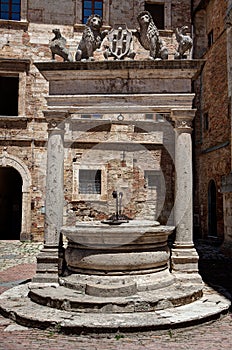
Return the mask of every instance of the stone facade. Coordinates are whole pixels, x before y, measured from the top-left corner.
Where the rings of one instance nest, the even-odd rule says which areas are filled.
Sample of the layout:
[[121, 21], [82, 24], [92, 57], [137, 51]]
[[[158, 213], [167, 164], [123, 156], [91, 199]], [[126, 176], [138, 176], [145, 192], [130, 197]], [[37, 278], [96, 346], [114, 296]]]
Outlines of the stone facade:
[[[63, 36], [67, 39], [67, 46], [74, 57], [77, 46], [83, 32], [82, 15], [82, 1], [75, 0], [63, 2], [41, 1], [30, 2], [23, 0], [21, 7], [21, 21], [0, 20], [0, 76], [8, 76], [19, 77], [18, 116], [13, 117], [0, 116], [1, 137], [0, 144], [1, 166], [13, 166], [16, 158], [22, 171], [18, 170], [26, 187], [31, 187], [23, 200], [27, 202], [22, 207], [22, 222], [27, 222], [26, 229], [21, 229], [21, 239], [41, 240], [44, 232], [45, 182], [47, 149], [47, 123], [43, 114], [47, 103], [45, 97], [48, 92], [48, 84], [32, 62], [39, 61], [49, 61], [51, 57], [49, 43], [53, 36], [52, 29], [59, 27]], [[193, 7], [194, 41], [194, 58], [205, 58], [206, 63], [201, 76], [195, 84], [197, 116], [194, 123], [195, 151], [194, 184], [194, 215], [196, 232], [203, 236], [213, 233], [223, 238], [224, 232], [224, 225], [229, 226], [225, 221], [221, 188], [221, 177], [231, 172], [231, 148], [230, 144], [231, 134], [231, 86], [226, 83], [230, 80], [231, 68], [231, 25], [225, 26], [225, 17], [231, 6], [231, 1], [205, 1], [195, 0]], [[73, 173], [77, 174], [78, 157], [91, 149], [91, 138], [99, 140], [112, 132], [107, 124], [87, 133], [90, 143], [77, 144], [65, 156], [64, 179], [66, 183], [65, 206], [67, 220], [73, 221], [74, 214], [85, 218], [92, 215], [101, 217], [103, 212], [108, 214], [112, 212], [113, 205], [106, 206], [96, 202], [97, 209], [88, 206], [85, 201], [76, 202], [75, 192], [70, 191], [74, 183]], [[164, 30], [160, 30], [160, 35], [167, 45], [169, 52], [169, 59], [173, 59], [177, 46], [174, 29], [186, 25], [191, 28], [191, 1], [164, 0]], [[119, 23], [126, 23], [129, 29], [136, 29], [138, 25], [136, 17], [140, 11], [144, 10], [145, 1], [138, 0], [125, 2], [105, 0], [103, 8], [103, 29], [108, 29]], [[208, 198], [209, 186], [211, 179], [216, 186], [217, 200], [217, 232], [208, 232]], [[115, 92], [133, 90], [134, 86], [128, 86], [126, 80], [121, 80], [115, 77], [115, 84], [106, 87]], [[134, 49], [137, 53], [135, 59], [142, 60], [149, 56], [135, 38]], [[170, 190], [167, 194], [167, 207], [161, 214], [164, 224], [173, 199]], [[138, 211], [149, 218], [155, 207], [155, 203], [150, 203], [150, 209], [144, 209], [140, 202]], [[173, 85], [173, 92], [180, 92], [187, 88], [179, 78]], [[95, 53], [95, 60], [105, 60], [101, 50]], [[208, 48], [209, 35], [213, 28], [213, 44]], [[173, 179], [172, 169], [166, 169], [167, 176]], [[92, 84], [94, 93], [99, 86], [97, 80]], [[154, 157], [158, 159], [160, 150], [153, 149]], [[54, 93], [62, 87], [54, 84], [52, 88]], [[146, 2], [160, 5], [161, 1], [151, 0]], [[135, 208], [128, 208], [128, 213], [135, 213]], [[30, 219], [27, 213], [29, 206], [32, 210]], [[167, 163], [163, 152], [163, 164]], [[24, 173], [30, 173], [30, 181]], [[157, 87], [164, 81], [158, 80]], [[137, 91], [141, 88], [138, 80]], [[144, 186], [141, 181], [141, 192]], [[85, 94], [85, 90], [78, 92]], [[107, 120], [107, 111], [104, 116]]]
[[[0, 155], [1, 167], [13, 166], [18, 171], [27, 190], [23, 196], [22, 215], [21, 239], [42, 240], [44, 231], [45, 185], [47, 147], [47, 124], [42, 111], [46, 109], [46, 102], [45, 97], [48, 92], [48, 84], [32, 62], [39, 61], [49, 61], [51, 57], [49, 43], [53, 36], [52, 30], [58, 27], [63, 35], [67, 40], [67, 46], [73, 57], [84, 27], [82, 23], [82, 1], [76, 0], [63, 1], [33, 1], [21, 0], [21, 21], [6, 20], [0, 19], [0, 77], [15, 77], [19, 79], [18, 100], [18, 115], [12, 116], [1, 115], [0, 120], [1, 135], [0, 146]], [[90, 214], [98, 217], [103, 213], [108, 214], [112, 212], [112, 203], [107, 207], [99, 202], [95, 210], [85, 201], [83, 207], [78, 205], [71, 190], [73, 181], [74, 159], [88, 151], [90, 146], [86, 142], [73, 147], [71, 151], [65, 154], [64, 178], [66, 191], [65, 196], [65, 214], [70, 221], [75, 212], [82, 217], [86, 218]], [[186, 25], [190, 26], [190, 6], [189, 1], [164, 0], [165, 28], [159, 32], [168, 47], [170, 59], [174, 56], [176, 45], [175, 37], [173, 29], [177, 26]], [[118, 23], [126, 23], [129, 29], [134, 29], [138, 27], [137, 18], [138, 13], [144, 9], [144, 1], [139, 0], [123, 2], [105, 0], [103, 4], [103, 29], [107, 29]], [[166, 199], [167, 207], [160, 213], [161, 221], [165, 222], [173, 202], [173, 184], [168, 189]], [[148, 200], [150, 209], [146, 210], [139, 198], [137, 202], [138, 210], [144, 216], [151, 217], [156, 205], [152, 200]], [[144, 189], [144, 176], [140, 171], [141, 182], [139, 179], [134, 185], [134, 191], [138, 190], [135, 186], [141, 186], [140, 198], [145, 190], [148, 196], [157, 197], [152, 193], [155, 189]], [[102, 130], [87, 133], [89, 143], [91, 144], [91, 138], [100, 140], [108, 133], [104, 126]], [[135, 39], [136, 60], [141, 60], [148, 57], [147, 53]], [[128, 88], [121, 80], [116, 77], [114, 86], [110, 86], [111, 91], [120, 91]], [[169, 184], [173, 183], [173, 170], [165, 165], [164, 172], [168, 178], [164, 180]], [[150, 146], [152, 157], [159, 159], [161, 150], [155, 146]], [[173, 89], [173, 93], [185, 89], [180, 78]], [[105, 60], [101, 50], [95, 53], [95, 60]], [[128, 207], [127, 212], [132, 215], [136, 215], [136, 209]], [[149, 138], [149, 134], [144, 136], [141, 132], [137, 132], [133, 135]], [[165, 157], [170, 157], [163, 152], [162, 161], [165, 164]], [[161, 3], [154, 0], [148, 3]], [[114, 186], [109, 184], [108, 191]], [[183, 11], [185, 13], [184, 22], [182, 16]], [[137, 85], [138, 92], [140, 88], [138, 80]], [[31, 216], [27, 213], [31, 207]], [[112, 169], [112, 177], [116, 175]], [[30, 174], [30, 181], [28, 176], [23, 174]], [[3, 233], [6, 239], [8, 234]], [[149, 140], [144, 140], [147, 145]], [[103, 118], [107, 118], [106, 112]], [[19, 238], [18, 232], [15, 238]], [[151, 171], [148, 166], [146, 170]], [[119, 162], [123, 162], [122, 158]], [[16, 167], [16, 163], [20, 165]]]

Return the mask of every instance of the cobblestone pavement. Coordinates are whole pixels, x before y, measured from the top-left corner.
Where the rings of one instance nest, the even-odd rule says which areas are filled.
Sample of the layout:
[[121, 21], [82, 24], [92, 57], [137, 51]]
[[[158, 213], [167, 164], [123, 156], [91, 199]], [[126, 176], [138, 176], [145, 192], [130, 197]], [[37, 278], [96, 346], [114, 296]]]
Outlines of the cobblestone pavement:
[[[162, 350], [171, 349], [178, 350], [184, 349], [193, 350], [217, 350], [232, 349], [232, 315], [230, 312], [216, 321], [182, 329], [128, 334], [82, 335], [66, 335], [47, 330], [25, 328], [16, 324], [12, 321], [0, 316], [0, 350], [42, 349], [57, 350], [65, 349], [72, 350], [114, 350]], [[16, 241], [0, 241], [0, 293], [3, 291], [31, 278], [35, 272], [35, 257], [42, 245], [38, 243], [23, 243]], [[200, 256], [199, 268], [204, 280], [214, 286], [217, 290], [231, 298], [232, 290], [232, 259], [226, 258], [220, 253], [220, 249], [216, 246], [203, 241], [199, 241], [196, 246]]]

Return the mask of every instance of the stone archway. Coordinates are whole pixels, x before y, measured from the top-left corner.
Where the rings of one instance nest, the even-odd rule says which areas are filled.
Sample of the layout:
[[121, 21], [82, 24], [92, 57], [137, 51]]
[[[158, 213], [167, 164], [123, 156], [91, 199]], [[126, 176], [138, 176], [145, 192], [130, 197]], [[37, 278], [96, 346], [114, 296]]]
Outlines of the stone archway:
[[18, 171], [22, 179], [22, 218], [21, 223], [20, 240], [30, 240], [31, 236], [31, 180], [31, 175], [27, 167], [19, 158], [9, 154], [5, 149], [0, 157], [0, 167], [11, 167]]

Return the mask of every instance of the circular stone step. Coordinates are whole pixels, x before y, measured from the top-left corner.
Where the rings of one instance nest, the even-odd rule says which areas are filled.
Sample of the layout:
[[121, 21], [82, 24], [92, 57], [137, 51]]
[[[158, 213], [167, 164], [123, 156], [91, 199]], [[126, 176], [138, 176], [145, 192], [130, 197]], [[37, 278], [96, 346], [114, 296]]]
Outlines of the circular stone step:
[[194, 285], [184, 284], [182, 281], [182, 284], [176, 283], [166, 288], [150, 291], [137, 292], [136, 294], [125, 296], [113, 296], [109, 297], [88, 295], [83, 291], [72, 290], [64, 287], [57, 284], [52, 286], [38, 286], [38, 284], [29, 284], [29, 298], [36, 303], [54, 308], [76, 312], [90, 313], [128, 313], [141, 312], [145, 311], [150, 312], [167, 308], [174, 307], [190, 303], [202, 297], [202, 285]]
[[176, 328], [200, 323], [214, 319], [227, 312], [230, 306], [230, 302], [224, 297], [213, 290], [205, 286], [204, 290], [203, 297], [198, 300], [186, 305], [159, 310], [152, 312], [118, 313], [79, 313], [51, 308], [34, 303], [28, 297], [29, 285], [25, 284], [11, 289], [0, 295], [0, 313], [4, 316], [9, 318], [22, 325], [30, 327], [35, 327], [74, 334], [87, 333], [114, 332], [120, 331], [125, 332], [141, 331]]
[[135, 294], [138, 292], [155, 290], [157, 289], [164, 288], [173, 284], [175, 279], [167, 268], [160, 271], [153, 273], [147, 273], [135, 275], [126, 274], [110, 275], [95, 275], [73, 274], [69, 276], [59, 278], [59, 284], [64, 287], [80, 291], [89, 295], [92, 295], [100, 297], [123, 296], [127, 296]]

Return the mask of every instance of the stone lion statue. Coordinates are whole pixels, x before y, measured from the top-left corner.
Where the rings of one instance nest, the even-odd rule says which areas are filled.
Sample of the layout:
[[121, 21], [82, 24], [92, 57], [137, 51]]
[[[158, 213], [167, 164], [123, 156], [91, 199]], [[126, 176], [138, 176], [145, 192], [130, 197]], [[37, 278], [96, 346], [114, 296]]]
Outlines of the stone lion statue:
[[61, 56], [64, 60], [64, 61], [68, 61], [72, 62], [73, 60], [72, 56], [69, 51], [66, 47], [66, 40], [61, 34], [60, 29], [56, 29], [58, 28], [52, 30], [55, 36], [50, 42], [50, 49], [52, 53], [52, 57], [53, 61], [55, 59], [55, 55]]
[[77, 61], [79, 61], [83, 59], [88, 60], [94, 60], [93, 55], [94, 51], [99, 48], [100, 48], [102, 41], [106, 35], [107, 35], [108, 31], [105, 31], [101, 32], [100, 30], [102, 26], [102, 17], [96, 14], [92, 14], [88, 19], [80, 42], [77, 48], [75, 59]]
[[160, 38], [159, 36], [159, 32], [155, 24], [151, 15], [148, 11], [143, 11], [138, 15], [137, 19], [140, 27], [137, 31], [133, 32], [133, 33], [138, 39], [141, 44], [145, 49], [150, 51], [150, 56], [149, 58], [153, 60], [156, 59], [167, 59], [168, 57], [168, 51], [164, 43]]
[[175, 31], [176, 39], [178, 43], [178, 47], [174, 57], [176, 59], [182, 59], [187, 58], [186, 52], [191, 50], [192, 46], [193, 46], [193, 42], [192, 38], [188, 35], [187, 36], [188, 27], [186, 26], [184, 26], [179, 29], [177, 28]]

